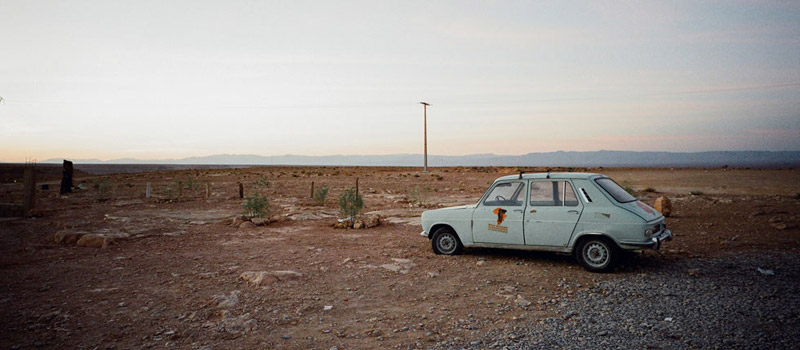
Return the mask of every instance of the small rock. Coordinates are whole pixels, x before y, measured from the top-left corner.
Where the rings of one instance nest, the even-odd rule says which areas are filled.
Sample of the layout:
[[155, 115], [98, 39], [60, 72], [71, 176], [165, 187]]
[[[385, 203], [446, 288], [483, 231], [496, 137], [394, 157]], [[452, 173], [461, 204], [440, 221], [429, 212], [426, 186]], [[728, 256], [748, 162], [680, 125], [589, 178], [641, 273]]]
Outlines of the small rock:
[[476, 262], [476, 266], [482, 266], [486, 265], [486, 261], [484, 260], [480, 260]]
[[68, 245], [70, 244], [74, 244], [86, 233], [84, 232], [59, 231], [54, 234], [54, 239], [56, 243]]
[[698, 276], [700, 272], [700, 270], [699, 268], [695, 268], [693, 269], [689, 269], [687, 270], [687, 274], [690, 276]]
[[113, 240], [111, 237], [107, 237], [100, 234], [84, 234], [75, 244], [80, 247], [84, 247], [105, 248], [109, 246]]
[[247, 221], [249, 221], [247, 217], [243, 216], [238, 216], [233, 218], [231, 223], [230, 226], [238, 227], [243, 223]]
[[32, 208], [34, 209], [30, 209], [27, 213], [27, 217], [40, 218], [44, 216], [45, 212], [43, 209], [37, 208]]
[[775, 274], [773, 270], [769, 269], [765, 269], [757, 268], [757, 271], [763, 275], [772, 276], [776, 275]]
[[276, 221], [270, 218], [252, 218], [251, 221], [254, 224], [258, 226], [264, 226]]
[[249, 229], [256, 228], [257, 226], [256, 224], [251, 221], [244, 221], [246, 222], [242, 222], [239, 226], [240, 229]]
[[531, 305], [532, 303], [523, 296], [521, 295], [517, 295], [517, 296], [514, 302], [515, 302], [515, 304], [523, 308], [525, 308]]
[[670, 217], [672, 209], [672, 205], [671, 202], [668, 197], [664, 196], [659, 196], [655, 201], [654, 205], [654, 209], [655, 209], [661, 213], [666, 217]]

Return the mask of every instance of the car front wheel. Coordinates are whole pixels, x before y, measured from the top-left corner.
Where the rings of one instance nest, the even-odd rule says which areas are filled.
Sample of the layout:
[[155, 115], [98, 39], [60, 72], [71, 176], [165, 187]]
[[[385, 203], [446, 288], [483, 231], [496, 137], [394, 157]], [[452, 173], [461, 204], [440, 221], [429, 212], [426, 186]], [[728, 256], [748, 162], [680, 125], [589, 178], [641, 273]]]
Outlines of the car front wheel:
[[576, 254], [579, 261], [586, 270], [593, 272], [607, 272], [611, 270], [617, 257], [614, 245], [606, 239], [597, 237], [599, 238], [590, 238], [582, 241]]
[[432, 246], [433, 250], [436, 254], [449, 255], [454, 255], [458, 254], [463, 250], [463, 246], [456, 234], [449, 228], [443, 227], [436, 230], [432, 238]]

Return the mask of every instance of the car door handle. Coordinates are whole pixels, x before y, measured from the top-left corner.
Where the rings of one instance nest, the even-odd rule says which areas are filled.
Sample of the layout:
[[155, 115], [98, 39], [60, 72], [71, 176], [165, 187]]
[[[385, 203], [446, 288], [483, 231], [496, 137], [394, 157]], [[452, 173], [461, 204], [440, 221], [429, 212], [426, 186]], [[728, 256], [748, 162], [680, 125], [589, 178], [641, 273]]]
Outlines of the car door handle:
[[521, 209], [515, 209], [512, 211], [521, 213], [524, 211]]
[[580, 212], [576, 210], [570, 210], [566, 212], [571, 213], [577, 214]]

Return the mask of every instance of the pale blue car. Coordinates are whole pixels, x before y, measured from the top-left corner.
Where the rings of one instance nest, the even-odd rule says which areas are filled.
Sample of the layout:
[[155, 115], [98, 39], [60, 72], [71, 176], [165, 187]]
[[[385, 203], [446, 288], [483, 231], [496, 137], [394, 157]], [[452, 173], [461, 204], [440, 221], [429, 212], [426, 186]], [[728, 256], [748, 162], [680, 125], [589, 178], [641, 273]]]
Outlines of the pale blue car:
[[672, 240], [672, 233], [666, 227], [664, 216], [646, 204], [638, 200], [609, 178], [601, 174], [583, 173], [550, 173], [522, 174], [507, 176], [496, 179], [477, 204], [424, 211], [422, 215], [423, 236], [431, 239], [433, 250], [436, 254], [454, 255], [460, 253], [464, 247], [478, 247], [550, 251], [573, 254], [588, 271], [604, 272], [612, 269], [621, 252], [660, 248], [662, 242]]

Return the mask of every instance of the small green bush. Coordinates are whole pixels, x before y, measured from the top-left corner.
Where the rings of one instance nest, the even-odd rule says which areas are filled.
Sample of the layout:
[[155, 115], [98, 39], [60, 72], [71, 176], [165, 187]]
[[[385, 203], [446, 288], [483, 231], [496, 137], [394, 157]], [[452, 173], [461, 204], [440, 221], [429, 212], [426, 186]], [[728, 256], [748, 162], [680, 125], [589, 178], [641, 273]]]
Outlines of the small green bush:
[[268, 181], [266, 176], [261, 176], [258, 180], [253, 183], [254, 185], [259, 186], [266, 187], [270, 187], [271, 183], [272, 182]]
[[326, 199], [329, 189], [327, 186], [322, 186], [324, 187], [319, 188], [314, 191], [313, 198], [314, 202], [318, 205], [322, 205], [322, 206], [326, 205]]
[[94, 179], [92, 183], [93, 188], [97, 191], [97, 200], [101, 202], [109, 199], [108, 195], [108, 191], [110, 187], [109, 179], [105, 178], [99, 179]]
[[267, 196], [257, 194], [253, 194], [253, 195], [246, 197], [246, 201], [242, 205], [244, 209], [244, 214], [251, 217], [264, 217], [270, 215], [270, 205]]
[[418, 185], [413, 189], [408, 191], [408, 198], [411, 203], [417, 206], [424, 206], [428, 198], [428, 193], [430, 192], [430, 188], [427, 186], [422, 186]]
[[361, 196], [360, 196], [353, 187], [349, 188], [340, 196], [339, 201], [340, 213], [344, 218], [348, 218], [353, 221], [363, 208], [363, 201]]

